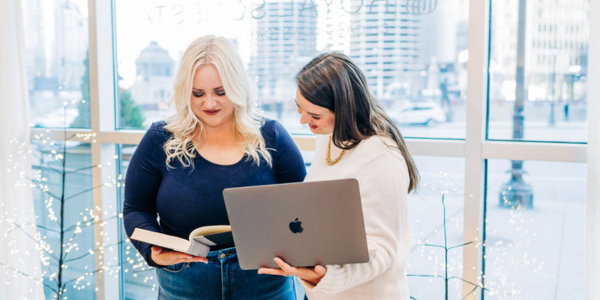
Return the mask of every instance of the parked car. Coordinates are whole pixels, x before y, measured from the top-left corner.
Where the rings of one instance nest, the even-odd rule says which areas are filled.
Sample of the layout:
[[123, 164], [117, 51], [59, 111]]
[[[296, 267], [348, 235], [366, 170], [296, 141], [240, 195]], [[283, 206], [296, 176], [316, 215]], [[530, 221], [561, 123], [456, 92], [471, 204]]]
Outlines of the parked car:
[[432, 103], [418, 103], [416, 104], [412, 104], [402, 107], [397, 110], [390, 113], [390, 115], [397, 125], [420, 125], [435, 126], [436, 124], [446, 122], [446, 113], [439, 105]]

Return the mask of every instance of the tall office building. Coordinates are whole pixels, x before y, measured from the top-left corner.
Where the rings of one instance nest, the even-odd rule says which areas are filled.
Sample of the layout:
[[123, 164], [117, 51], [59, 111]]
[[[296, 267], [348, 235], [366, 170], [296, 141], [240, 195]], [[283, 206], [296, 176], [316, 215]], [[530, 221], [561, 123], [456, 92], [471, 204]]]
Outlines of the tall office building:
[[469, 6], [468, 0], [458, 0], [456, 1], [439, 1], [432, 12], [416, 17], [420, 18], [422, 26], [419, 34], [421, 42], [420, 59], [421, 64], [429, 64], [433, 56], [439, 64], [452, 64], [457, 61], [459, 53], [467, 49], [468, 45], [468, 16]]
[[[559, 0], [550, 2], [541, 0], [530, 0], [526, 2], [525, 45], [525, 69], [529, 100], [564, 100], [573, 97], [573, 84], [577, 85], [576, 78], [587, 75], [587, 59], [589, 35], [589, 0]], [[501, 100], [513, 100], [514, 88], [510, 82], [515, 80], [517, 53], [517, 41], [519, 6], [519, 0], [511, 0], [493, 5], [490, 74], [503, 83], [503, 87], [495, 87], [494, 98]], [[499, 90], [506, 88], [504, 94]]]
[[419, 11], [413, 11], [421, 21], [422, 26], [419, 34], [420, 42], [419, 56], [417, 60], [423, 67], [419, 75], [427, 80], [421, 83], [422, 87], [417, 85], [417, 91], [421, 90], [424, 99], [439, 101], [441, 106], [450, 105], [450, 99], [466, 99], [466, 84], [467, 74], [466, 63], [468, 59], [468, 42], [469, 0], [456, 0], [454, 1], [429, 1], [435, 5], [430, 7], [430, 11], [426, 11], [419, 15]]
[[290, 100], [294, 95], [295, 91], [294, 76], [301, 67], [317, 54], [316, 49], [317, 27], [317, 7], [312, 5], [311, 1], [288, 1], [277, 0], [273, 1], [266, 1], [265, 6], [253, 12], [258, 17], [254, 22], [253, 44], [248, 73], [256, 82], [258, 86], [258, 99], [265, 111], [274, 111], [280, 114], [283, 109], [283, 103]]
[[27, 34], [24, 35], [24, 42], [26, 57], [26, 62], [28, 78], [28, 85], [29, 89], [34, 89], [34, 78], [45, 77], [47, 73], [46, 68], [46, 62], [47, 60], [45, 52], [46, 40], [44, 32], [44, 12], [41, 4], [41, 0], [24, 0], [22, 3], [22, 8], [26, 13], [23, 14], [23, 20], [24, 30]]
[[421, 68], [418, 61], [421, 40], [419, 35], [422, 24], [420, 18], [407, 12], [404, 8], [404, 4], [398, 1], [364, 2], [354, 0], [350, 9], [342, 7], [343, 11], [358, 12], [348, 13], [350, 20], [350, 55], [358, 64], [365, 73], [369, 81], [371, 92], [378, 97], [382, 97], [393, 82], [400, 82], [407, 83], [412, 80]]
[[424, 66], [419, 60], [421, 48], [422, 16], [414, 14], [406, 8], [405, 3], [397, 0], [385, 1], [370, 1], [353, 0], [351, 1], [333, 1], [330, 5], [322, 6], [320, 20], [323, 24], [324, 32], [321, 32], [320, 43], [328, 50], [342, 51], [350, 56], [366, 74], [371, 92], [381, 99], [388, 97], [392, 89], [397, 90], [401, 89], [408, 94], [412, 93], [411, 89], [416, 90], [418, 85], [412, 82]]
[[[348, 54], [350, 53], [350, 37], [352, 33], [351, 28], [349, 9], [346, 9], [341, 1], [332, 1], [327, 5], [319, 5], [318, 27], [323, 30], [320, 31], [318, 37], [318, 48], [333, 51], [339, 51]], [[349, 5], [356, 4], [355, 2], [350, 2]]]
[[[458, 59], [458, 53], [466, 49], [468, 32], [460, 25], [468, 23], [468, 15], [458, 13], [463, 9], [468, 9], [468, 1], [425, 1], [419, 5], [412, 5], [408, 2], [396, 0], [388, 1], [366, 1], [354, 0], [348, 8], [345, 3], [338, 3], [338, 11], [344, 11], [349, 22], [348, 38], [350, 55], [365, 72], [369, 80], [371, 92], [383, 100], [419, 99], [424, 89], [430, 89], [429, 82], [438, 82], [440, 78], [428, 78], [437, 74], [439, 70], [456, 73], [454, 66]], [[345, 50], [347, 44], [338, 41], [339, 37], [334, 35], [331, 45], [334, 49]], [[331, 18], [330, 22], [339, 22], [340, 17]], [[437, 72], [429, 74], [433, 70]], [[438, 89], [438, 85], [432, 88]]]
[[28, 33], [25, 36], [26, 59], [31, 105], [34, 116], [36, 111], [45, 112], [61, 107], [64, 100], [81, 99], [81, 84], [84, 76], [85, 68], [84, 62], [88, 48], [88, 20], [83, 11], [87, 9], [70, 0], [27, 0], [22, 2], [24, 30]]

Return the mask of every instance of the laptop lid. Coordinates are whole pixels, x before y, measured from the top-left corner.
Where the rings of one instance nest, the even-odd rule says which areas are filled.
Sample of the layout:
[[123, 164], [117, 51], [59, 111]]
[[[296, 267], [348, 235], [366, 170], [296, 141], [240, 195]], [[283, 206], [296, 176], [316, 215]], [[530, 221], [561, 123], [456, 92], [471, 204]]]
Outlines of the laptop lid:
[[298, 267], [311, 267], [319, 264], [326, 265], [368, 262], [369, 258], [358, 181], [354, 179], [270, 185], [225, 189], [223, 193], [241, 268], [245, 270], [257, 269], [261, 267], [279, 268], [273, 259], [278, 256], [291, 265]]

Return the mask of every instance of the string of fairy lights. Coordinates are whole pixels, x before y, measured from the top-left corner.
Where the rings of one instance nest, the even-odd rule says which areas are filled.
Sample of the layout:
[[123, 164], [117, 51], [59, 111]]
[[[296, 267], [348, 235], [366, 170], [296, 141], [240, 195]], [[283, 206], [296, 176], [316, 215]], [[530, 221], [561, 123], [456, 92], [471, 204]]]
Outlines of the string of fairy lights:
[[[535, 243], [539, 230], [534, 223], [533, 218], [526, 216], [531, 212], [520, 206], [509, 209], [502, 209], [503, 216], [495, 212], [495, 222], [489, 222], [489, 216], [484, 220], [487, 236], [500, 235], [508, 238], [496, 240], [492, 243], [480, 242], [475, 239], [472, 244], [462, 246], [464, 191], [456, 186], [452, 181], [464, 179], [459, 175], [440, 172], [430, 176], [420, 184], [419, 193], [427, 196], [409, 197], [409, 209], [413, 208], [422, 209], [428, 212], [426, 219], [415, 218], [411, 223], [411, 239], [416, 240], [416, 245], [412, 246], [407, 268], [410, 286], [423, 286], [418, 284], [424, 280], [428, 282], [428, 290], [443, 291], [446, 278], [453, 286], [449, 299], [465, 299], [470, 294], [462, 295], [462, 284], [473, 286], [471, 292], [474, 296], [484, 290], [486, 299], [533, 299], [535, 290], [528, 289], [526, 285], [512, 278], [517, 273], [527, 274], [540, 280], [550, 282], [556, 282], [555, 270], [548, 270], [546, 261], [538, 256], [536, 252], [529, 249]], [[463, 271], [461, 246], [486, 247], [483, 258], [486, 264], [486, 270], [480, 272], [477, 282], [467, 283], [460, 277]], [[440, 199], [450, 199], [454, 206], [445, 222], [439, 218], [433, 218], [432, 215], [446, 213], [446, 206]], [[454, 241], [459, 245], [447, 245], [447, 236], [438, 234], [445, 229], [454, 232]], [[444, 256], [445, 248], [449, 248], [447, 262]], [[522, 256], [514, 255], [515, 250], [523, 252]], [[417, 294], [422, 289], [410, 289]], [[499, 234], [498, 225], [503, 227]], [[420, 299], [417, 295], [411, 299]], [[425, 229], [424, 223], [430, 228]], [[432, 184], [426, 180], [436, 182]], [[409, 211], [409, 215], [415, 211]]]

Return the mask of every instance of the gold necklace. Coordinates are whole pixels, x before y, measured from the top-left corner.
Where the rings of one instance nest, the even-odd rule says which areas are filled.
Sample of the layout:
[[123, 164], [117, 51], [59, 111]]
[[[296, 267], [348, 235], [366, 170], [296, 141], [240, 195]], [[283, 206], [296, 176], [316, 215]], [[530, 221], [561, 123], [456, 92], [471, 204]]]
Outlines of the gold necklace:
[[330, 157], [331, 145], [332, 138], [330, 136], [326, 154], [326, 163], [330, 166], [332, 166], [339, 162], [342, 158], [346, 151], [344, 148], [340, 154], [333, 162]]

